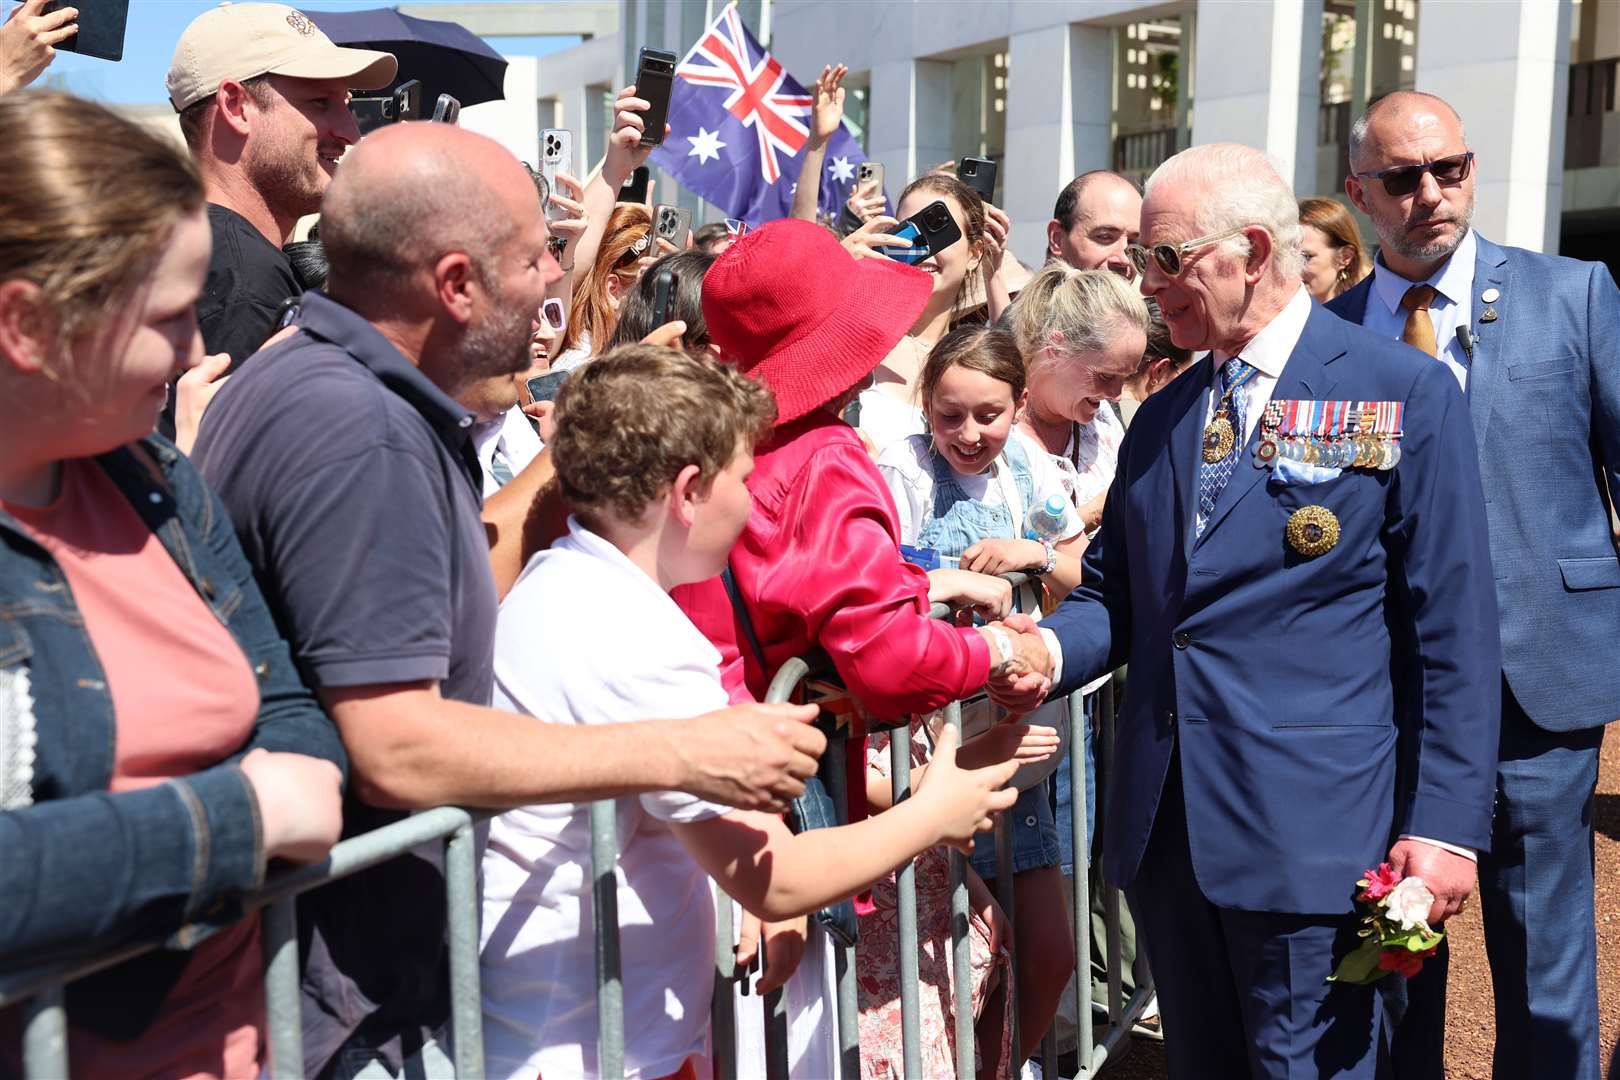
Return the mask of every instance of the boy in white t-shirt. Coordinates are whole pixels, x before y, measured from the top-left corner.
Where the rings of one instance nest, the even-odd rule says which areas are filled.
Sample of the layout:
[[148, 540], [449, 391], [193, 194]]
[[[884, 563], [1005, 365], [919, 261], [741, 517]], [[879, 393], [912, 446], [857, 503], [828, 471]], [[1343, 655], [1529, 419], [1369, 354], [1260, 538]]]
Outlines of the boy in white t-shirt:
[[[769, 430], [775, 409], [768, 390], [717, 362], [662, 348], [629, 345], [576, 372], [558, 397], [553, 455], [563, 492], [576, 511], [567, 536], [532, 559], [501, 607], [495, 646], [496, 706], [565, 723], [608, 724], [639, 716], [700, 714], [728, 704], [719, 676], [719, 654], [667, 596], [670, 588], [718, 575], [752, 508], [747, 481], [754, 441]], [[954, 735], [943, 738], [914, 797], [882, 815], [842, 828], [792, 835], [778, 816], [730, 809], [671, 791], [618, 800], [618, 902], [623, 968], [626, 1076], [656, 1078], [681, 1073], [706, 1056], [715, 944], [709, 874], [747, 909], [772, 922], [800, 915], [853, 894], [926, 848], [946, 843], [963, 849], [1015, 795], [1001, 789], [1017, 762], [970, 770], [956, 768]], [[491, 1075], [553, 1080], [598, 1074], [588, 804], [518, 808], [494, 820], [483, 865], [482, 970], [486, 1056]]]

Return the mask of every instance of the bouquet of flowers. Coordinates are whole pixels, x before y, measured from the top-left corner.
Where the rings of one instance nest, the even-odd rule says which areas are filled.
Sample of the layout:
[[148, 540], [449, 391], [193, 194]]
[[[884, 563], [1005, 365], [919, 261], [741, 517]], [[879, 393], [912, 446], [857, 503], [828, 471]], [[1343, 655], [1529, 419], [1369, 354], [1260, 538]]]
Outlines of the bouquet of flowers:
[[1405, 877], [1384, 862], [1375, 870], [1368, 870], [1356, 884], [1359, 890], [1356, 900], [1365, 913], [1358, 933], [1362, 943], [1343, 958], [1327, 981], [1369, 985], [1393, 971], [1407, 977], [1417, 974], [1425, 960], [1433, 956], [1445, 933], [1431, 929], [1426, 919], [1435, 899], [1420, 877]]

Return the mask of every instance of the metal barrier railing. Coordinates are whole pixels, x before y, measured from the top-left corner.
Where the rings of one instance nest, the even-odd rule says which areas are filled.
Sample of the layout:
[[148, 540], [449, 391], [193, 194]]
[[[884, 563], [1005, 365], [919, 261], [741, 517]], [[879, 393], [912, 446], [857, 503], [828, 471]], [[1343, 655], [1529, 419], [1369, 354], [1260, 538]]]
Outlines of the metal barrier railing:
[[[479, 967], [479, 913], [477, 849], [473, 828], [494, 814], [441, 806], [336, 844], [324, 861], [281, 873], [243, 903], [247, 912], [262, 910], [270, 1078], [290, 1080], [304, 1075], [295, 897], [435, 842], [444, 841], [453, 1051], [457, 1077], [484, 1076]], [[1071, 736], [1069, 757], [1077, 879], [1072, 910], [1080, 1077], [1090, 1077], [1123, 1055], [1133, 1026], [1154, 992], [1139, 945], [1134, 996], [1122, 1001], [1119, 892], [1109, 886], [1104, 894], [1108, 960], [1107, 1036], [1094, 1039], [1090, 967], [1090, 896], [1080, 876], [1089, 847], [1083, 742]], [[164, 941], [130, 944], [88, 959], [0, 974], [0, 1009], [24, 1002], [23, 1065], [28, 1080], [69, 1076], [64, 989], [66, 984], [159, 948], [190, 949], [224, 928], [197, 925], [183, 928]], [[623, 981], [618, 937], [616, 863], [618, 851], [615, 802], [602, 799], [589, 805], [598, 1011], [598, 1067], [602, 1080], [618, 1080], [624, 1073]], [[950, 854], [952, 986], [957, 1077], [968, 1080], [975, 1074], [967, 861], [955, 850]], [[908, 862], [896, 872], [904, 1075], [921, 1076], [917, 905], [913, 864]], [[711, 1011], [717, 1077], [736, 1080], [736, 1018], [731, 988], [737, 979], [731, 905], [717, 902], [716, 980]], [[851, 1080], [860, 1075], [859, 1020], [854, 947], [830, 942], [835, 960], [837, 1054], [842, 1074]], [[784, 1080], [788, 1075], [788, 1016], [780, 989], [765, 997], [767, 1074]], [[1009, 916], [1015, 903], [1009, 822], [1003, 814], [996, 827], [998, 901]], [[895, 804], [911, 795], [909, 726], [901, 725], [891, 740], [891, 784]], [[778, 670], [765, 700], [788, 701], [809, 678], [830, 675], [795, 657]], [[1114, 734], [1114, 680], [1099, 689], [1100, 762], [1111, 757]], [[843, 783], [846, 741], [835, 737], [828, 746], [831, 795], [838, 806], [849, 806]], [[1048, 1030], [1040, 1054], [1045, 1076], [1059, 1075], [1055, 1038]], [[1069, 696], [1072, 732], [1087, 722], [1080, 693]], [[1011, 1045], [1018, 1047], [1015, 965], [1007, 988], [1014, 1022]], [[961, 732], [961, 701], [946, 707], [945, 720]], [[948, 617], [951, 609], [935, 604], [932, 617]], [[1099, 783], [1098, 806], [1107, 790]]]

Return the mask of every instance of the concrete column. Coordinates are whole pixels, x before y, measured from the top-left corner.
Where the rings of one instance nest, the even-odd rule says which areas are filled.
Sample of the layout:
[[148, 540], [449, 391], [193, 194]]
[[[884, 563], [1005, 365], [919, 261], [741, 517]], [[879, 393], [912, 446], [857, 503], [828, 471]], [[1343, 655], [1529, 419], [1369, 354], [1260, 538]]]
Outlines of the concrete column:
[[946, 61], [904, 59], [877, 64], [871, 71], [871, 126], [869, 132], [869, 157], [884, 163], [886, 187], [891, 200], [897, 199], [902, 188], [923, 168], [952, 158], [952, 64]]
[[1046, 227], [1059, 191], [1078, 174], [1093, 169], [1110, 167], [1113, 61], [1109, 29], [1076, 24], [1063, 28], [1047, 28], [1009, 36], [1006, 149], [1003, 167], [1005, 209], [1012, 221], [1012, 253], [1029, 266], [1039, 267], [1045, 260]]
[[1270, 154], [1297, 191], [1314, 191], [1320, 83], [1320, 43], [1323, 0], [1224, 0], [1217, 18], [1199, 19], [1196, 47], [1197, 92], [1194, 107], [1194, 143], [1235, 142], [1258, 148]]
[[1427, 0], [1419, 5], [1416, 88], [1462, 105], [1470, 147], [1476, 154], [1476, 225], [1482, 235], [1498, 242], [1556, 254], [1559, 237], [1567, 102], [1571, 5], [1557, 0], [1495, 0], [1486, 19], [1475, 4]]

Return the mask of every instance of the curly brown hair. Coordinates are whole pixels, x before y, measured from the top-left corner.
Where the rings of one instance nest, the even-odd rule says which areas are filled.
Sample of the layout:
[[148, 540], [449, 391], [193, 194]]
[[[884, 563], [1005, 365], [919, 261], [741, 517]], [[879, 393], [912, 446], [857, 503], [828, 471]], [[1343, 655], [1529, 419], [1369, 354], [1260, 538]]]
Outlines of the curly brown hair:
[[663, 496], [685, 466], [697, 464], [700, 488], [704, 491], [743, 448], [749, 450], [771, 431], [777, 413], [773, 396], [762, 384], [717, 361], [665, 347], [636, 344], [617, 347], [572, 374], [557, 395], [552, 456], [563, 494], [588, 523], [593, 513], [605, 513], [624, 521], [639, 521], [651, 503]]

